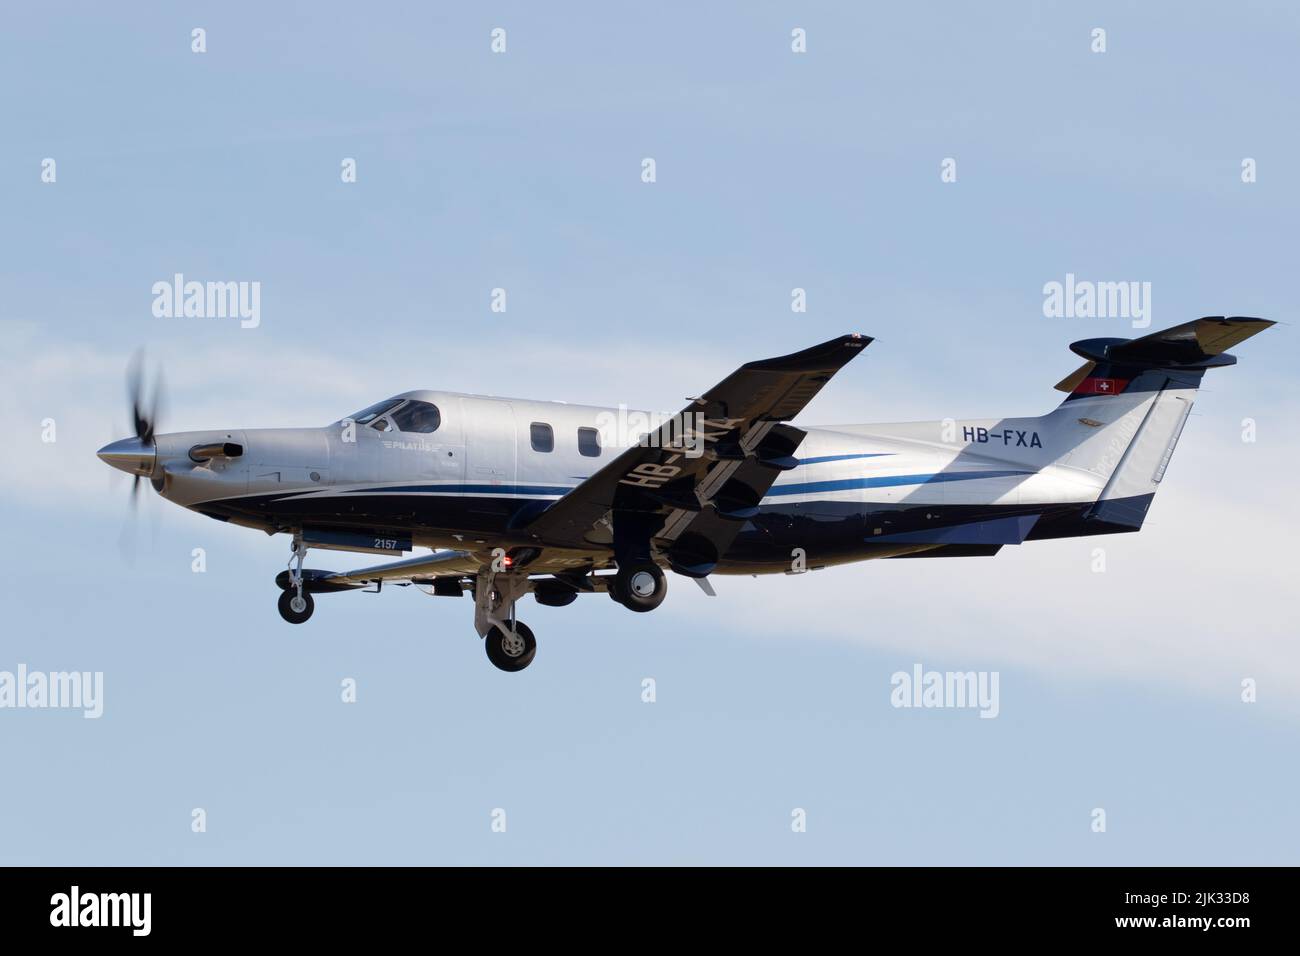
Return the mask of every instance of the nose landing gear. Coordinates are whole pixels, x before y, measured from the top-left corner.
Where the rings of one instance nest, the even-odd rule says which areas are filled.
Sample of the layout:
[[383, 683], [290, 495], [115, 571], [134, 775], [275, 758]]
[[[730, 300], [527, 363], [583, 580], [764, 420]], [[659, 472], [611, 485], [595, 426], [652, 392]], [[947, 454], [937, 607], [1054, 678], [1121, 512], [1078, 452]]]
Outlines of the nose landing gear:
[[278, 610], [284, 620], [293, 624], [305, 623], [311, 616], [314, 610], [314, 601], [311, 595], [303, 589], [303, 564], [308, 550], [303, 541], [302, 532], [296, 532], [293, 536], [292, 553], [289, 562], [289, 580], [278, 601]]
[[314, 601], [310, 593], [299, 594], [293, 590], [286, 590], [281, 593], [278, 603], [278, 610], [284, 620], [293, 624], [300, 624], [306, 622], [311, 616], [314, 610]]

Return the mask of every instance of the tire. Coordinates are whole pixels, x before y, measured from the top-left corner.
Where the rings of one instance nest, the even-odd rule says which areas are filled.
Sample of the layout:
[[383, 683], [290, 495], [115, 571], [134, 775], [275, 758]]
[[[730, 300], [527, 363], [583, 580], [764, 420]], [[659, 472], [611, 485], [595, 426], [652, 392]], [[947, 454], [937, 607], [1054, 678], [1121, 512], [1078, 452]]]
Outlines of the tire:
[[513, 639], [498, 626], [494, 626], [484, 639], [486, 653], [491, 663], [500, 670], [508, 672], [516, 672], [524, 669], [532, 662], [536, 652], [536, 640], [531, 630], [521, 622], [515, 621], [515, 632], [518, 639]]
[[615, 599], [631, 610], [639, 612], [648, 612], [658, 607], [666, 597], [667, 584], [662, 570], [653, 562], [633, 562], [620, 568], [611, 584], [617, 592]]
[[278, 602], [278, 610], [283, 619], [292, 624], [301, 624], [305, 622], [311, 617], [314, 610], [314, 601], [310, 593], [304, 592], [302, 596], [303, 606], [301, 610], [294, 610], [293, 603], [296, 596], [296, 590], [289, 589], [282, 592]]

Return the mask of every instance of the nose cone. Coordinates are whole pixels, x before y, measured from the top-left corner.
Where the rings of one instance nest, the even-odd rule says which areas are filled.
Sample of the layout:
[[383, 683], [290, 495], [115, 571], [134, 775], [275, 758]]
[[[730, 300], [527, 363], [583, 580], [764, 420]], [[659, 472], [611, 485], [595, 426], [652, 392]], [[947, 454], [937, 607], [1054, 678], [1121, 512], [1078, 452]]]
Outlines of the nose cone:
[[113, 467], [132, 475], [150, 476], [154, 470], [157, 454], [155, 445], [151, 442], [147, 443], [138, 438], [128, 438], [110, 444], [96, 452], [100, 459]]

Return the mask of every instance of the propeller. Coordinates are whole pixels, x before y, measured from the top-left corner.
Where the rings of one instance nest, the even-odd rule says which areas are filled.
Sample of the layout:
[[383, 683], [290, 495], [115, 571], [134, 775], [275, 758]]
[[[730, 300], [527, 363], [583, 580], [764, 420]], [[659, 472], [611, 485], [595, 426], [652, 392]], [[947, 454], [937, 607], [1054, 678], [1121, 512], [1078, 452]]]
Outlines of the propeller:
[[157, 429], [164, 407], [164, 387], [161, 369], [155, 373], [150, 384], [147, 379], [144, 354], [142, 349], [134, 353], [127, 366], [126, 385], [134, 436], [113, 441], [98, 451], [98, 457], [114, 469], [132, 476], [130, 515], [119, 538], [119, 548], [129, 560], [134, 550], [134, 517], [138, 510], [139, 486], [142, 479], [148, 478], [160, 492], [163, 488], [158, 458]]
[[[164, 383], [161, 367], [155, 374], [151, 388], [147, 389], [144, 350], [139, 348], [132, 356], [127, 366], [127, 391], [136, 438], [144, 445], [152, 446], [156, 455], [155, 433], [157, 425], [164, 408]], [[137, 472], [132, 483], [130, 496], [133, 509], [137, 507], [139, 486], [144, 476]]]
[[139, 349], [132, 355], [127, 368], [127, 387], [136, 437], [144, 441], [152, 441], [155, 433], [155, 426], [161, 410], [162, 382], [161, 368], [157, 373], [151, 396], [146, 397], [146, 390], [144, 360], [144, 349]]

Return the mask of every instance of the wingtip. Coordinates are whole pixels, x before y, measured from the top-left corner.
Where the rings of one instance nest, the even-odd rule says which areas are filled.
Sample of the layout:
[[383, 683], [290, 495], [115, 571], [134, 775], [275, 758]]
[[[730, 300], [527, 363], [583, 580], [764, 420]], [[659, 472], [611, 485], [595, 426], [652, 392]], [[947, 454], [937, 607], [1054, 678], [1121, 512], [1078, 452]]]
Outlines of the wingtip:
[[874, 341], [872, 337], [859, 333], [848, 333], [796, 353], [748, 363], [741, 368], [750, 370], [795, 371], [823, 368], [839, 369]]
[[1257, 327], [1257, 331], [1261, 331], [1267, 328], [1278, 324], [1275, 320], [1271, 320], [1257, 317], [1232, 316], [1226, 318], [1225, 321], [1236, 323], [1250, 324]]

